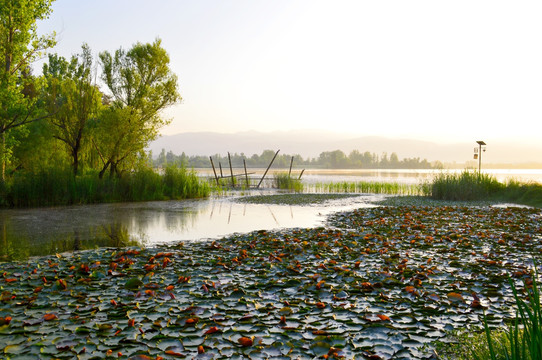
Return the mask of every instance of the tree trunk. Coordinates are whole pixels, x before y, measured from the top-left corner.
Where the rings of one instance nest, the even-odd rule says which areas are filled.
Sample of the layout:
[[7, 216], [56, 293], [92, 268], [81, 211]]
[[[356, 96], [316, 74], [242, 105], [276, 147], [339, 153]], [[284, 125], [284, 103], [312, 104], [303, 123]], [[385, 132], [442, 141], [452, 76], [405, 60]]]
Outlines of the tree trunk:
[[104, 166], [102, 169], [99, 173], [99, 179], [102, 179], [104, 174], [111, 163], [110, 159]]
[[0, 135], [0, 152], [1, 172], [1, 181], [4, 182], [5, 180], [6, 157], [6, 148], [5, 131], [2, 131]]
[[113, 178], [116, 172], [116, 168], [117, 164], [113, 162], [111, 162], [110, 169], [110, 178]]
[[74, 177], [76, 177], [78, 173], [79, 160], [78, 159], [78, 149], [74, 149], [72, 150], [73, 164], [73, 171]]
[[75, 138], [75, 143], [73, 149], [72, 147], [73, 163], [73, 168], [74, 176], [77, 176], [78, 172], [79, 160], [78, 155], [79, 157], [79, 151], [81, 147], [82, 130], [81, 126], [78, 132], [76, 140]]

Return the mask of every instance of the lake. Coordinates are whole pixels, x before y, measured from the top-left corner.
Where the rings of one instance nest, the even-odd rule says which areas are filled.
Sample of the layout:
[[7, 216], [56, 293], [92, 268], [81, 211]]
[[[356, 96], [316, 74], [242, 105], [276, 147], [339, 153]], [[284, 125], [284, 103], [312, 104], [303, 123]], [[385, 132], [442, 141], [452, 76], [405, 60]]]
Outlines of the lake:
[[[236, 201], [240, 194], [224, 197], [212, 197], [208, 199], [173, 201], [87, 205], [49, 208], [0, 210], [0, 260], [23, 259], [27, 257], [100, 247], [149, 246], [179, 241], [195, 241], [205, 239], [218, 238], [234, 233], [243, 233], [263, 229], [279, 229], [297, 227], [313, 227], [323, 225], [327, 215], [334, 212], [373, 206], [370, 202], [383, 197], [374, 195], [364, 195], [346, 199], [329, 201], [321, 205], [302, 206], [251, 204], [241, 203]], [[269, 191], [251, 191], [251, 194], [269, 193]]]
[[[430, 169], [307, 169], [303, 172], [302, 179], [305, 184], [309, 184], [348, 181], [346, 182], [368, 181], [391, 182], [397, 182], [407, 184], [417, 184], [425, 181], [429, 181], [444, 170]], [[537, 182], [542, 183], [542, 169], [483, 169], [482, 172], [493, 176], [499, 181], [504, 182], [510, 180], [515, 180], [523, 182]], [[256, 169], [246, 169], [250, 173], [254, 173], [251, 177], [258, 181], [266, 170], [259, 168]], [[195, 169], [201, 176], [210, 177], [214, 177], [212, 169]], [[273, 173], [288, 172], [288, 169], [271, 169], [265, 179], [271, 179]], [[233, 168], [234, 175], [244, 174], [244, 169], [240, 168]], [[292, 177], [298, 177], [302, 170], [296, 168], [292, 170]], [[461, 173], [464, 169], [450, 169], [443, 172], [447, 173]], [[230, 175], [230, 169], [223, 169], [223, 174], [226, 176]], [[239, 176], [240, 181], [244, 180], [244, 176]]]
[[[252, 190], [243, 194], [237, 192], [228, 196], [197, 200], [89, 205], [78, 206], [29, 209], [0, 209], [0, 261], [22, 259], [33, 256], [100, 247], [149, 246], [178, 241], [193, 241], [218, 238], [234, 233], [241, 233], [264, 229], [279, 229], [297, 227], [313, 227], [323, 225], [327, 215], [334, 212], [373, 206], [372, 202], [384, 196], [366, 195], [353, 198], [331, 201], [321, 205], [301, 206], [246, 204], [235, 200], [242, 195], [271, 193], [268, 190]], [[304, 183], [309, 185], [318, 183], [335, 182], [379, 181], [415, 184], [430, 180], [439, 171], [431, 170], [306, 170], [302, 178]], [[512, 178], [524, 181], [542, 181], [542, 170], [487, 170], [502, 181]], [[260, 178], [265, 169], [256, 169], [255, 179]], [[209, 176], [213, 171], [206, 170], [199, 173], [203, 176]], [[293, 175], [299, 175], [300, 170], [295, 169]], [[235, 169], [234, 175], [244, 170]], [[271, 186], [268, 181], [264, 186]]]

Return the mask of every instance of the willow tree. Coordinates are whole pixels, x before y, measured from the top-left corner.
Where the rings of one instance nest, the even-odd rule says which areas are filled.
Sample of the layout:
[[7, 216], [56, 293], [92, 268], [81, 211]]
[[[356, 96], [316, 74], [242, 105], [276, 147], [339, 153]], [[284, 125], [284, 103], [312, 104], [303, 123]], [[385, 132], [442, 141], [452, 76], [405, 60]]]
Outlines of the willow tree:
[[0, 0], [0, 156], [2, 179], [4, 179], [5, 164], [7, 159], [6, 134], [12, 129], [23, 126], [46, 116], [46, 114], [40, 113], [39, 108], [35, 80], [31, 75], [30, 66], [33, 61], [42, 56], [42, 52], [55, 45], [55, 34], [41, 36], [37, 35], [37, 21], [47, 18], [52, 11], [51, 6], [53, 0]]
[[72, 56], [71, 61], [67, 61], [64, 57], [53, 54], [49, 55], [49, 61], [43, 67], [44, 78], [46, 79], [46, 92], [47, 106], [51, 115], [48, 120], [53, 126], [53, 137], [65, 144], [72, 161], [72, 167], [74, 175], [78, 175], [82, 147], [87, 139], [89, 120], [97, 115], [101, 101], [101, 94], [95, 83], [92, 55], [89, 48], [86, 44], [82, 46], [81, 54]]
[[165, 49], [161, 45], [161, 40], [157, 39], [152, 43], [143, 44], [138, 42], [128, 51], [120, 49], [113, 54], [106, 51], [99, 54], [102, 67], [102, 79], [106, 85], [110, 101], [107, 108], [96, 122], [95, 127], [94, 145], [103, 163], [100, 173], [101, 178], [108, 168], [112, 177], [115, 173], [120, 176], [123, 166], [144, 150], [148, 143], [156, 138], [161, 128], [170, 122], [163, 117], [163, 110], [181, 100], [177, 87], [177, 77], [171, 70], [169, 66], [169, 57]]

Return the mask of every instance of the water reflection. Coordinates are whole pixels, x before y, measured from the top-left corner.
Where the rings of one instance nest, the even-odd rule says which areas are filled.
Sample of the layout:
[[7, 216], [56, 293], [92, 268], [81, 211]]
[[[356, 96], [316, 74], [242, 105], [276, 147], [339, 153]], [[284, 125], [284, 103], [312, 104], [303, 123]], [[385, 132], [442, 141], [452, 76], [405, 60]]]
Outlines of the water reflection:
[[238, 232], [249, 232], [254, 230], [299, 227], [312, 227], [322, 224], [326, 215], [332, 212], [351, 209], [370, 205], [370, 201], [375, 199], [375, 194], [333, 201], [322, 205], [308, 206], [301, 206], [250, 204], [236, 202], [234, 198], [215, 198], [200, 200], [92, 205], [33, 209], [0, 210], [0, 261], [24, 259], [33, 256], [104, 247], [120, 247], [136, 245], [149, 246], [179, 241], [189, 241], [212, 238], [217, 238]]
[[2, 219], [2, 232], [0, 238], [0, 261], [5, 261], [22, 260], [34, 256], [97, 248], [102, 247], [123, 247], [140, 245], [140, 242], [131, 238], [126, 227], [122, 224], [118, 223], [105, 224], [98, 227], [90, 227], [84, 231], [82, 229], [76, 228], [71, 232], [66, 233], [62, 232], [56, 232], [54, 228], [45, 229], [41, 228], [32, 230], [24, 229], [14, 226], [12, 220], [3, 216]]

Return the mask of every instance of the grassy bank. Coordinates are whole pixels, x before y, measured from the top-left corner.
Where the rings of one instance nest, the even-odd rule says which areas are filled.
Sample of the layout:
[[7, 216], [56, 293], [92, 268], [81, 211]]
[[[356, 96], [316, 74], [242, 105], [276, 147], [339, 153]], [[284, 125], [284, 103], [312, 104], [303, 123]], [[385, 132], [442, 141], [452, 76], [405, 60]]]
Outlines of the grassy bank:
[[522, 183], [514, 180], [503, 183], [499, 182], [496, 178], [490, 175], [466, 170], [459, 174], [451, 173], [440, 173], [431, 183], [421, 186], [425, 195], [437, 200], [470, 201], [485, 200], [505, 202], [511, 202], [538, 207], [542, 207], [542, 185], [538, 183]]
[[196, 198], [208, 196], [210, 192], [210, 186], [205, 182], [200, 180], [195, 173], [184, 168], [167, 167], [162, 175], [148, 168], [144, 168], [118, 177], [99, 179], [98, 174], [93, 171], [80, 176], [74, 177], [69, 169], [52, 169], [35, 173], [21, 172], [10, 178], [7, 183], [3, 183], [0, 189], [0, 207], [31, 207], [96, 203], [162, 200]]

